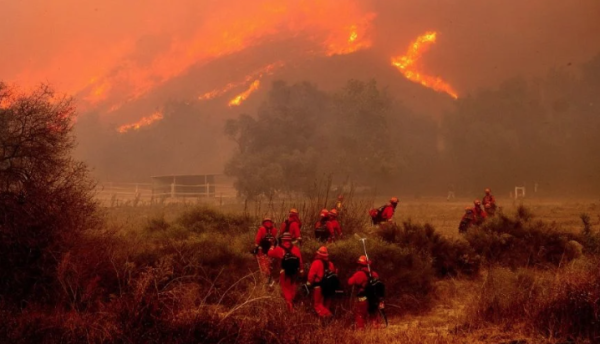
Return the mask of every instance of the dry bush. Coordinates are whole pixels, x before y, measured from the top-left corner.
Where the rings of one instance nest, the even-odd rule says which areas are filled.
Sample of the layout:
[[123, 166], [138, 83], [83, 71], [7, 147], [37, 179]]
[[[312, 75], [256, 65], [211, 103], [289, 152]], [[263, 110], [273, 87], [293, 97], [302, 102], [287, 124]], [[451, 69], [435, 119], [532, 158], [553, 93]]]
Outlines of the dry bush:
[[521, 205], [512, 218], [502, 214], [486, 221], [483, 225], [469, 229], [465, 237], [476, 252], [483, 257], [488, 264], [499, 264], [510, 267], [535, 266], [544, 267], [557, 266], [566, 260], [565, 249], [569, 241], [577, 238], [576, 234], [564, 232], [556, 223], [548, 223], [540, 220], [535, 221], [529, 210]]
[[[397, 310], [423, 311], [431, 306], [433, 286], [435, 279], [435, 274], [429, 257], [396, 245], [388, 243], [376, 238], [369, 238], [366, 242], [369, 258], [373, 261], [372, 268], [377, 272], [386, 285], [386, 299], [390, 304], [394, 304]], [[328, 246], [331, 260], [339, 270], [338, 274], [344, 285], [349, 277], [355, 272], [358, 267], [356, 263], [359, 256], [364, 254], [363, 247], [360, 241], [352, 237]], [[304, 261], [309, 264], [314, 258], [316, 252], [321, 243], [310, 241], [301, 246]], [[352, 290], [346, 289], [347, 297]]]
[[464, 276], [475, 276], [478, 274], [480, 265], [480, 257], [466, 242], [458, 240], [449, 239], [442, 236], [430, 224], [416, 224], [409, 220], [404, 222], [401, 226], [396, 224], [386, 224], [380, 227], [377, 232], [378, 236], [387, 242], [393, 243], [403, 248], [432, 259], [432, 266], [438, 277], [463, 275]]
[[182, 214], [176, 222], [193, 232], [200, 233], [211, 231], [215, 231], [235, 234], [244, 233], [250, 230], [254, 230], [253, 226], [253, 219], [246, 215], [232, 214], [226, 214], [207, 206], [196, 206], [195, 208]]
[[589, 340], [594, 343], [600, 335], [600, 279], [597, 259], [582, 259], [574, 262], [554, 272], [530, 268], [521, 268], [514, 271], [501, 267], [491, 268], [481, 288], [477, 293], [478, 297], [469, 306], [469, 322], [471, 326], [485, 327], [487, 323], [497, 323], [509, 328], [523, 324], [535, 332], [551, 338], [574, 340]]

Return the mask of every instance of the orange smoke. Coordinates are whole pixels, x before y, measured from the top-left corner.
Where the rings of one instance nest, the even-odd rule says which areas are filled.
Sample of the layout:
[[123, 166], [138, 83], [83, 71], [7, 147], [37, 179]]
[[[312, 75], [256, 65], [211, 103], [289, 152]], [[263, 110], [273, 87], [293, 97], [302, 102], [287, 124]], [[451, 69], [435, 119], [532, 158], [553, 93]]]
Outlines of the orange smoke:
[[439, 92], [444, 92], [456, 99], [458, 96], [455, 90], [447, 83], [440, 78], [422, 74], [418, 65], [418, 61], [429, 45], [435, 43], [437, 33], [432, 31], [418, 37], [409, 47], [406, 55], [392, 58], [392, 65], [396, 66], [401, 73], [408, 79]]
[[260, 84], [260, 80], [255, 80], [250, 86], [247, 90], [238, 95], [234, 98], [229, 101], [228, 106], [232, 107], [233, 106], [238, 106], [244, 101], [254, 92], [259, 88]]
[[121, 133], [125, 133], [131, 130], [137, 130], [141, 128], [142, 127], [150, 125], [155, 122], [159, 121], [163, 119], [163, 115], [160, 111], [156, 111], [156, 112], [149, 116], [145, 117], [134, 123], [123, 125], [118, 128], [117, 131]]

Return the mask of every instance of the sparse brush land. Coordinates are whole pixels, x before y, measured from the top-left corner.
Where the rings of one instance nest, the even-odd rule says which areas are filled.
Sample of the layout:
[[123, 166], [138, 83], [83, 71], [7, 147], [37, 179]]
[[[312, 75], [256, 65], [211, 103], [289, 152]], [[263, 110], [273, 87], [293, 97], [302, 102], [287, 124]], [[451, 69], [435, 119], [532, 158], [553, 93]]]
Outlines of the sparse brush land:
[[[312, 240], [311, 225], [321, 207], [322, 200], [312, 199], [275, 203], [227, 205], [218, 208], [200, 204], [170, 204], [158, 207], [121, 207], [101, 209], [101, 224], [77, 236], [66, 252], [58, 254], [55, 268], [40, 280], [22, 279], [3, 283], [3, 296], [0, 300], [1, 342], [50, 343], [350, 343], [593, 343], [600, 339], [600, 270], [599, 204], [589, 201], [545, 201], [527, 200], [518, 204], [500, 199], [501, 213], [480, 227], [471, 229], [462, 237], [457, 230], [462, 208], [470, 201], [415, 200], [400, 203], [395, 215], [396, 225], [379, 230], [369, 225], [366, 210], [374, 201], [354, 197], [347, 200], [341, 220], [346, 238], [329, 246], [331, 259], [339, 268], [342, 282], [353, 272], [362, 247], [352, 234], [359, 233], [368, 236], [367, 247], [375, 268], [386, 282], [389, 328], [360, 333], [353, 330], [351, 298], [342, 296], [334, 302], [335, 321], [323, 325], [312, 310], [310, 298], [300, 292], [296, 300], [297, 312], [288, 314], [277, 284], [270, 289], [258, 272], [256, 259], [250, 253], [261, 216], [269, 212], [279, 222], [291, 205], [298, 207], [304, 222], [302, 251], [305, 262], [310, 262], [319, 244]], [[10, 288], [30, 288], [13, 295]], [[44, 283], [44, 293], [37, 292], [38, 284]]]

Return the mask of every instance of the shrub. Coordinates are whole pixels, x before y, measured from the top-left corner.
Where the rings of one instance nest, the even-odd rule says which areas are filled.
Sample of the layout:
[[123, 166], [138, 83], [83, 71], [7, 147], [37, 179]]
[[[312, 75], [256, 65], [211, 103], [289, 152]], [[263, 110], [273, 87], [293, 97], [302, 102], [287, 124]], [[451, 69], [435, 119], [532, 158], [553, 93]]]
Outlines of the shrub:
[[488, 264], [499, 264], [513, 268], [534, 265], [546, 267], [558, 265], [565, 260], [565, 248], [568, 242], [576, 238], [575, 234], [563, 232], [556, 223], [548, 223], [541, 221], [534, 221], [530, 212], [521, 205], [513, 218], [501, 214], [484, 222], [481, 226], [470, 228], [465, 237], [477, 254], [481, 255]]
[[[380, 276], [386, 285], [386, 299], [401, 309], [415, 311], [427, 309], [430, 305], [432, 292], [434, 287], [435, 273], [431, 266], [431, 260], [429, 256], [391, 244], [376, 238], [369, 238], [366, 242], [368, 256], [373, 262], [372, 267]], [[363, 247], [359, 240], [348, 239], [328, 245], [330, 258], [339, 270], [339, 276], [344, 285], [358, 267], [356, 263], [359, 256], [364, 254]], [[310, 241], [302, 245], [303, 258], [308, 266], [313, 260], [320, 243], [314, 241]], [[348, 295], [352, 290], [346, 290]]]
[[477, 275], [479, 271], [480, 259], [473, 249], [466, 242], [457, 240], [448, 239], [440, 235], [431, 225], [427, 224], [422, 225], [414, 223], [410, 221], [403, 222], [402, 226], [395, 224], [386, 224], [380, 227], [377, 233], [382, 239], [388, 242], [393, 243], [403, 248], [432, 258], [432, 265], [437, 275], [441, 277], [462, 275], [473, 276]]
[[229, 233], [244, 233], [252, 229], [254, 220], [246, 215], [230, 214], [226, 214], [206, 206], [198, 206], [182, 214], [176, 222], [193, 232], [200, 233], [210, 231], [215, 231]]

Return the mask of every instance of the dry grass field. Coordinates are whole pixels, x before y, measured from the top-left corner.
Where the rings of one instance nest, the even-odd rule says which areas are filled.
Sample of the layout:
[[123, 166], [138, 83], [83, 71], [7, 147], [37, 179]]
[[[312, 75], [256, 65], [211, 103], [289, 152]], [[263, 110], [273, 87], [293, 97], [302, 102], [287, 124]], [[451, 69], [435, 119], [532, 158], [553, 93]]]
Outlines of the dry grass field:
[[[26, 311], [6, 310], [0, 314], [7, 325], [0, 336], [10, 342], [119, 343], [362, 343], [529, 343], [596, 342], [599, 334], [600, 280], [597, 266], [600, 243], [598, 232], [600, 210], [594, 200], [497, 200], [504, 214], [460, 236], [457, 227], [465, 207], [471, 205], [472, 200], [418, 199], [400, 201], [395, 218], [398, 225], [381, 230], [368, 225], [367, 209], [386, 201], [355, 198], [347, 199], [342, 224], [347, 235], [343, 240], [329, 245], [330, 254], [344, 281], [355, 268], [354, 259], [363, 252], [353, 233], [367, 236], [368, 250], [387, 286], [386, 306], [390, 327], [361, 333], [354, 330], [351, 308], [352, 298], [346, 297], [334, 302], [335, 320], [327, 325], [321, 323], [312, 310], [310, 297], [300, 294], [296, 298], [297, 311], [291, 314], [286, 311], [277, 284], [269, 289], [257, 272], [256, 259], [249, 253], [260, 217], [267, 214], [281, 220], [291, 206], [298, 207], [304, 223], [303, 257], [309, 262], [319, 245], [307, 229], [324, 203], [320, 199], [255, 203], [233, 202], [221, 205], [171, 203], [160, 206], [123, 206], [102, 208], [104, 224], [101, 230], [87, 235], [58, 265], [59, 297], [55, 304], [31, 306]], [[582, 213], [590, 217], [591, 234], [583, 235]], [[584, 247], [573, 251], [570, 243], [579, 240]]]

